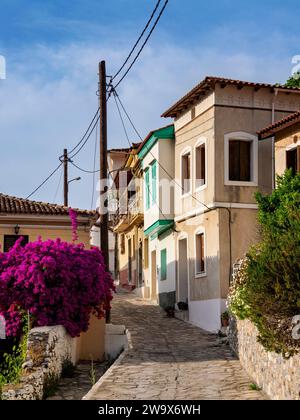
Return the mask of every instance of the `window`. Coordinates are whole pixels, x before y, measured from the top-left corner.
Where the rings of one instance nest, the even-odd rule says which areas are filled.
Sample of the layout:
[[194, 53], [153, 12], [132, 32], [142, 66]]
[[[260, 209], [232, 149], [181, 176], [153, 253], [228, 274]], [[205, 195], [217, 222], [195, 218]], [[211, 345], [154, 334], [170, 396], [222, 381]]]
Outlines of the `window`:
[[150, 207], [150, 175], [149, 168], [147, 168], [145, 172], [145, 185], [146, 209], [147, 211]]
[[120, 239], [120, 251], [122, 255], [125, 254], [125, 235], [123, 234], [121, 234]]
[[144, 241], [144, 269], [147, 269], [149, 266], [149, 242], [148, 238], [145, 238]]
[[18, 239], [23, 238], [21, 244], [23, 246], [25, 246], [29, 241], [29, 236], [27, 235], [4, 235], [4, 246], [3, 248], [4, 252], [7, 252], [14, 246]]
[[292, 169], [293, 173], [295, 174], [298, 172], [300, 172], [300, 146], [297, 146], [299, 147], [293, 149], [286, 152], [286, 165], [287, 169]]
[[152, 189], [151, 193], [152, 197], [152, 204], [155, 204], [157, 199], [157, 161], [153, 162], [151, 166], [152, 184]]
[[225, 143], [224, 141], [225, 149], [224, 155], [225, 179], [225, 185], [250, 186], [257, 186], [258, 180], [258, 140], [257, 136], [242, 132], [225, 134]]
[[205, 266], [205, 236], [203, 232], [196, 234], [196, 260], [195, 258], [196, 266], [196, 275], [205, 274], [206, 267]]
[[181, 184], [183, 189], [183, 193], [189, 193], [191, 189], [191, 154], [190, 152], [185, 154], [181, 157]]
[[251, 142], [247, 141], [239, 140], [229, 140], [229, 181], [240, 181], [251, 182]]
[[168, 250], [164, 249], [162, 250], [161, 251], [161, 273], [160, 278], [163, 282], [163, 280], [167, 280], [167, 251]]
[[196, 147], [195, 152], [195, 172], [196, 170], [195, 183], [196, 189], [198, 189], [206, 185], [206, 146], [205, 142]]

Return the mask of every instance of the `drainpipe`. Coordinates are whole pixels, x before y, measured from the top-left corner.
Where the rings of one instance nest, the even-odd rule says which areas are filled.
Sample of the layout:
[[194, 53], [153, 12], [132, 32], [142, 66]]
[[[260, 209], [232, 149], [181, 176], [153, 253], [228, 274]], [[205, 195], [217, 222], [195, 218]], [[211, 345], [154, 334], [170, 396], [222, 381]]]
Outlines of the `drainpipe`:
[[[275, 187], [275, 136], [273, 136], [272, 139], [272, 188], [274, 191]], [[272, 104], [272, 126], [275, 122], [275, 105], [276, 99], [278, 95], [278, 89], [275, 89]]]

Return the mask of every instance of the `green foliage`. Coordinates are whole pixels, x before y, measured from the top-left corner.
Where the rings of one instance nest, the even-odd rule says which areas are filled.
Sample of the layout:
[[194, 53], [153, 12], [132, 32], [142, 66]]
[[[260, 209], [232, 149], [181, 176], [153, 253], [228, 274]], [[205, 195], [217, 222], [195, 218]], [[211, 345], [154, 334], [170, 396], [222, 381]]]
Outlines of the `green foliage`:
[[261, 391], [261, 389], [257, 384], [253, 383], [251, 385], [250, 383], [249, 389], [252, 391]]
[[27, 334], [24, 334], [19, 344], [13, 345], [12, 353], [8, 354], [4, 354], [4, 359], [0, 366], [0, 393], [3, 386], [9, 384], [13, 384], [17, 383], [19, 379], [22, 372], [22, 366], [26, 358], [27, 344]]
[[299, 340], [294, 340], [292, 336], [292, 320], [294, 316], [300, 314], [300, 174], [293, 176], [291, 171], [287, 171], [283, 177], [279, 177], [277, 181], [278, 188], [269, 196], [263, 196], [260, 192], [256, 196], [259, 206], [259, 220], [261, 227], [262, 241], [250, 250], [240, 269], [230, 292], [229, 302], [231, 311], [241, 319], [249, 319], [257, 326], [259, 333], [259, 340], [268, 351], [274, 351], [288, 357], [298, 352], [300, 348]]
[[288, 79], [285, 85], [285, 87], [290, 88], [300, 88], [300, 72], [296, 72], [295, 74]]

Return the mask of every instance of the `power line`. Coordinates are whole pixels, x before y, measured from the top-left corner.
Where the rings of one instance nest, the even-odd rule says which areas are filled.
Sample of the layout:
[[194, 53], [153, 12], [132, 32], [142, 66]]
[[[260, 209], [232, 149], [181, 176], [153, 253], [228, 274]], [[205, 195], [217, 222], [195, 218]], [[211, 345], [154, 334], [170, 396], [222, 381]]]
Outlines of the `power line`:
[[60, 175], [59, 180], [55, 194], [52, 202], [55, 203], [56, 201], [57, 196], [59, 189], [60, 188], [63, 174], [63, 170], [62, 170]]
[[112, 78], [112, 81], [119, 75], [131, 57], [137, 46], [144, 35], [150, 24], [160, 4], [161, 0], [158, 0], [158, 1], [148, 21], [141, 34], [134, 45], [126, 59], [123, 64], [120, 68], [115, 74]]
[[61, 162], [51, 174], [36, 188], [31, 194], [26, 197], [26, 199], [28, 199], [32, 196], [47, 182], [59, 169], [62, 165], [63, 163]]
[[136, 62], [143, 50], [152, 34], [156, 27], [167, 5], [169, 1], [170, 0], [166, 0], [163, 7], [160, 12], [149, 33], [134, 59], [127, 70], [122, 77], [115, 86], [116, 87], [118, 87], [128, 74]]
[[100, 120], [100, 116], [99, 114], [91, 130], [86, 138], [79, 148], [70, 158], [71, 159], [78, 155], [83, 148], [86, 144], [90, 138], [97, 125], [99, 120]]
[[93, 178], [92, 189], [91, 206], [91, 210], [93, 207], [94, 198], [95, 192], [95, 179], [96, 169], [95, 171], [96, 163], [97, 150], [98, 138], [98, 125], [96, 126], [95, 137], [94, 155], [93, 166]]
[[93, 118], [86, 131], [79, 142], [76, 145], [69, 153], [70, 154], [72, 154], [80, 145], [84, 140], [90, 129], [93, 124], [99, 113], [99, 108], [98, 108]]
[[113, 89], [112, 91], [116, 105], [121, 122], [124, 130], [127, 141], [131, 149], [132, 147], [132, 145], [129, 138], [126, 128], [124, 120], [122, 116], [121, 111], [118, 104], [116, 97], [116, 91]]
[[71, 160], [68, 161], [76, 168], [80, 171], [88, 174], [93, 174], [98, 173], [101, 171], [99, 170], [87, 170], [80, 167]]

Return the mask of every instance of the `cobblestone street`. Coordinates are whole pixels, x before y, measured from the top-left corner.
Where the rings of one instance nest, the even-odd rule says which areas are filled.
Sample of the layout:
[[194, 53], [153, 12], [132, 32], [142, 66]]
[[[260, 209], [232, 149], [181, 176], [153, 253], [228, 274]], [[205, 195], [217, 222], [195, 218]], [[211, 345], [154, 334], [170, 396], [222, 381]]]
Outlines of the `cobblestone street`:
[[120, 362], [115, 364], [87, 395], [85, 399], [103, 400], [112, 399], [119, 400], [123, 399], [128, 400], [140, 399], [151, 400], [191, 400], [228, 399], [233, 400], [244, 399], [248, 400], [267, 399], [262, 392], [250, 390], [251, 380], [243, 370], [239, 362], [233, 355], [228, 346], [219, 343], [217, 337], [176, 319], [167, 318], [164, 312], [159, 307], [138, 298], [133, 294], [123, 293], [116, 295], [113, 302], [112, 317], [113, 324], [124, 324], [131, 334], [132, 348], [128, 350]]

